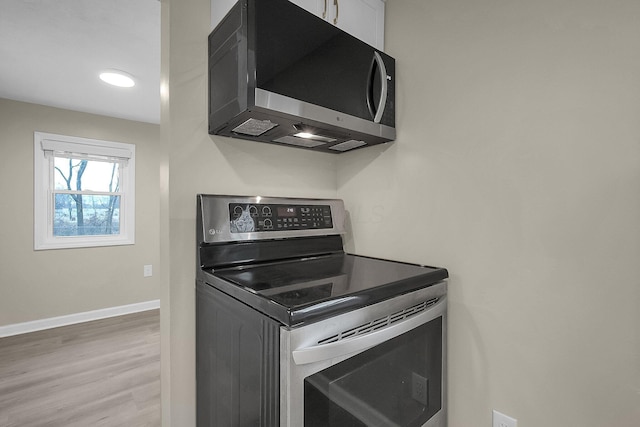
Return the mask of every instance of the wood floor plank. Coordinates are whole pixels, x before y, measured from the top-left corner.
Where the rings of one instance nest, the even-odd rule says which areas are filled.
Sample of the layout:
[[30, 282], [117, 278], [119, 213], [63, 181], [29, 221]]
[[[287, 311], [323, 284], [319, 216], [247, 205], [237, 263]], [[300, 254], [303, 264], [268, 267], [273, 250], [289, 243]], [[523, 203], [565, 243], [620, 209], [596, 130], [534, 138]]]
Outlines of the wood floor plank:
[[10, 337], [0, 338], [0, 426], [6, 427], [135, 426], [160, 426], [160, 358], [159, 309]]

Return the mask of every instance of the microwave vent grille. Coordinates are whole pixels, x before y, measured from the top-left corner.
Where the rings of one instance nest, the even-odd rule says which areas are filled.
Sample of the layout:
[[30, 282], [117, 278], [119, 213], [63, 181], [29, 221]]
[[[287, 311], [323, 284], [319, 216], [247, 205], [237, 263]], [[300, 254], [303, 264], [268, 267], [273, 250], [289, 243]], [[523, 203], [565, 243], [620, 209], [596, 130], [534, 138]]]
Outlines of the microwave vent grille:
[[276, 123], [274, 123], [269, 120], [261, 120], [250, 118], [244, 122], [233, 129], [232, 128], [232, 132], [243, 134], [251, 136], [259, 136], [279, 125]]
[[366, 142], [361, 140], [352, 140], [354, 139], [347, 141], [328, 147], [332, 150], [342, 152], [346, 151], [366, 145]]

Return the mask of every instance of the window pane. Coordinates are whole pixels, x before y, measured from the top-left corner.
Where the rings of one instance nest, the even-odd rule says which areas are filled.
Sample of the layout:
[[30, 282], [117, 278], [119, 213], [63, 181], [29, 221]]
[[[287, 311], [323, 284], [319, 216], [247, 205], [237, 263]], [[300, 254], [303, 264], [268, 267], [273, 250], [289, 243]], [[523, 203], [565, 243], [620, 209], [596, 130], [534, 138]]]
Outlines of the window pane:
[[53, 231], [53, 236], [111, 235], [120, 233], [120, 196], [87, 195], [55, 194], [55, 213]]
[[58, 190], [93, 191], [100, 192], [115, 192], [119, 191], [119, 163], [115, 162], [90, 160], [59, 157], [55, 157], [54, 165], [55, 167], [54, 177], [55, 181], [53, 189]]

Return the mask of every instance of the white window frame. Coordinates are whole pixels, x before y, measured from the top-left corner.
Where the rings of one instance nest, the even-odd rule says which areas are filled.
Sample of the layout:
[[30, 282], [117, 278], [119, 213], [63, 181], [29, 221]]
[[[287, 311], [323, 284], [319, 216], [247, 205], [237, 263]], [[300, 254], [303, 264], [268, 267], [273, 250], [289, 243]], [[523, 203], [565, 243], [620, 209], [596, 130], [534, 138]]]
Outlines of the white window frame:
[[[106, 141], [40, 132], [34, 132], [34, 249], [39, 250], [104, 246], [125, 245], [135, 244], [135, 145], [118, 142]], [[54, 206], [53, 199], [54, 177], [54, 153], [61, 153], [100, 158], [119, 162], [120, 176], [120, 234], [110, 235], [53, 236], [53, 228]]]

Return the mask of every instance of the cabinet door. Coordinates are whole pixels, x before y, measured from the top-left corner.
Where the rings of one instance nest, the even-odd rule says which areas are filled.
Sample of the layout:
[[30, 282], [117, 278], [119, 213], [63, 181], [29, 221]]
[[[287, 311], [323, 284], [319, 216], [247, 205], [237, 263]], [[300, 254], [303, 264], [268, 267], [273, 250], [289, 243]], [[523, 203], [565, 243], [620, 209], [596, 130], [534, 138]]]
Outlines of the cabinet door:
[[373, 46], [380, 50], [384, 50], [384, 2], [381, 0], [337, 0], [338, 6], [334, 4], [335, 0], [328, 0], [328, 20], [333, 24], [337, 14], [337, 26], [347, 32]]

